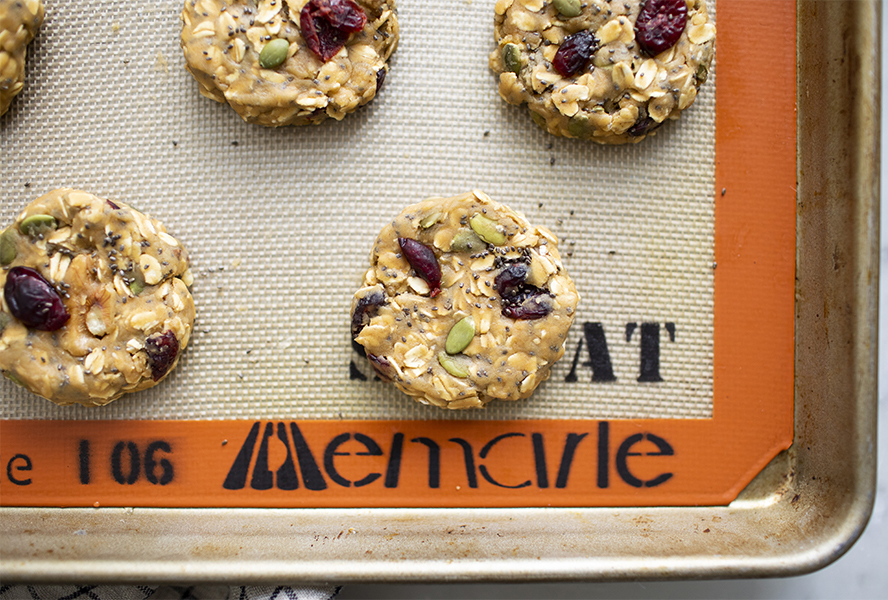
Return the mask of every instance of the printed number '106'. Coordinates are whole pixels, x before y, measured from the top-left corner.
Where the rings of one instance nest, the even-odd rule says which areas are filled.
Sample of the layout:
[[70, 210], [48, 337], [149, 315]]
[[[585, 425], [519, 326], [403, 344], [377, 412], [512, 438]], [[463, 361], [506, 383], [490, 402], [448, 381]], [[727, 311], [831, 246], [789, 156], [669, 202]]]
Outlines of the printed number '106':
[[[138, 482], [143, 472], [148, 482], [157, 485], [167, 485], [173, 480], [174, 474], [173, 463], [165, 456], [172, 453], [171, 444], [162, 440], [157, 440], [149, 443], [143, 454], [135, 441], [119, 441], [113, 447], [110, 454], [110, 469], [113, 480], [122, 485], [132, 485]], [[79, 444], [79, 477], [81, 484], [89, 484], [91, 480], [92, 454], [90, 440], [81, 440]]]

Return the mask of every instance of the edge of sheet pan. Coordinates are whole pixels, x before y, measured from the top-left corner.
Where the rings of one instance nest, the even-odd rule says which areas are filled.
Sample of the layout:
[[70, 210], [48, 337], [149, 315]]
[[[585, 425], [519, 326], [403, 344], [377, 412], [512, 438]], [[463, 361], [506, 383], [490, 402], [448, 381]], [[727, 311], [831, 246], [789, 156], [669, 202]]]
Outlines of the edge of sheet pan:
[[149, 583], [218, 582], [283, 584], [292, 582], [620, 580], [784, 576], [817, 570], [841, 556], [861, 534], [871, 513], [875, 491], [878, 247], [880, 4], [872, 0], [847, 2], [800, 1], [798, 23], [799, 158], [796, 332], [795, 440], [791, 450], [780, 454], [733, 503], [725, 507], [602, 509], [79, 509], [0, 508], [0, 573], [4, 582]]

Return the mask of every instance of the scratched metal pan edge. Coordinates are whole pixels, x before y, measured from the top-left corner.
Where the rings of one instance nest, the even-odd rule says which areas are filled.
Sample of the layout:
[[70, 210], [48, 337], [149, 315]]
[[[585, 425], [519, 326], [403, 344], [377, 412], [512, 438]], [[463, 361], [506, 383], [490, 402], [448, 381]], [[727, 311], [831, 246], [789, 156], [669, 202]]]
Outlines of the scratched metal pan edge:
[[777, 456], [732, 504], [724, 507], [601, 509], [68, 509], [0, 508], [0, 573], [4, 582], [146, 583], [179, 582], [284, 583], [288, 582], [625, 580], [784, 576], [817, 570], [841, 556], [862, 532], [871, 513], [875, 491], [878, 238], [880, 4], [873, 1], [825, 2], [799, 2], [798, 31], [799, 159], [797, 253], [795, 436], [793, 447]]

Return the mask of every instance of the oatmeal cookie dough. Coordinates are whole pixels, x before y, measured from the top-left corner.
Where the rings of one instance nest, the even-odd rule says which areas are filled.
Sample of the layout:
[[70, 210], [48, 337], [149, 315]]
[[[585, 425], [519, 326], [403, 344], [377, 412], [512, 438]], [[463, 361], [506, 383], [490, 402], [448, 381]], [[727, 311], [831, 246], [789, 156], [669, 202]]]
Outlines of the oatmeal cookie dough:
[[186, 251], [161, 223], [120, 202], [102, 199], [85, 192], [62, 188], [34, 200], [0, 236], [0, 369], [8, 379], [58, 404], [105, 405], [125, 393], [146, 389], [158, 383], [175, 367], [190, 338], [196, 310], [188, 288], [193, 280]]
[[579, 296], [560, 259], [555, 236], [543, 227], [534, 227], [522, 216], [478, 191], [446, 199], [430, 199], [407, 208], [378, 234], [371, 256], [371, 265], [352, 303], [352, 338], [365, 349], [368, 360], [380, 376], [420, 402], [450, 409], [479, 408], [494, 400], [518, 400], [526, 398], [549, 376], [552, 365], [563, 356], [567, 332], [574, 318]]
[[24, 85], [25, 63], [27, 46], [34, 38], [44, 19], [44, 8], [41, 0], [0, 0], [0, 116], [6, 113], [14, 97], [19, 94]]
[[188, 69], [199, 83], [201, 94], [222, 103], [227, 103], [246, 121], [270, 127], [316, 124], [330, 118], [339, 120], [372, 100], [383, 84], [388, 68], [387, 60], [397, 47], [399, 30], [394, 0], [208, 0], [187, 0], [181, 16], [183, 24], [181, 42]]
[[704, 0], [628, 0], [619, 2], [603, 0], [497, 0], [495, 6], [495, 37], [499, 46], [490, 56], [490, 67], [499, 76], [499, 93], [507, 102], [517, 105], [526, 104], [535, 123], [553, 135], [587, 139], [604, 144], [635, 143], [654, 133], [667, 119], [677, 119], [693, 102], [701, 85], [706, 81], [714, 50], [715, 30]]

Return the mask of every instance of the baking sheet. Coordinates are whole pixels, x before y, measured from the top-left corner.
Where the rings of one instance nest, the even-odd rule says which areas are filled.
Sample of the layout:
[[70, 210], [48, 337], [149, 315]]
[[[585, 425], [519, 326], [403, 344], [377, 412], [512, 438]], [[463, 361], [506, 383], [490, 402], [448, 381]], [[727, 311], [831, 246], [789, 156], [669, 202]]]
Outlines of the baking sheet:
[[[796, 283], [795, 432], [793, 448], [779, 454], [729, 506], [562, 509], [260, 509], [84, 509], [0, 508], [0, 569], [6, 582], [189, 582], [212, 581], [271, 583], [318, 581], [480, 581], [621, 580], [786, 576], [817, 569], [840, 557], [865, 527], [875, 492], [875, 339], [878, 218], [878, 62], [880, 2], [800, 2], [798, 6], [799, 97], [798, 245]], [[774, 6], [769, 2], [747, 2], [747, 16]], [[9, 116], [0, 123], [0, 142], [5, 143]], [[130, 175], [146, 179], [136, 168]]]
[[[2, 381], [0, 419], [208, 419], [269, 418], [334, 419], [710, 418], [713, 406], [713, 337], [715, 64], [693, 107], [642, 145], [603, 148], [581, 141], [556, 138], [536, 128], [525, 111], [501, 101], [486, 59], [494, 47], [492, 3], [416, 1], [399, 6], [402, 38], [380, 97], [351, 117], [319, 126], [273, 130], [246, 124], [230, 109], [203, 98], [185, 69], [179, 44], [181, 0], [148, 2], [49, 0], [45, 24], [30, 50], [26, 87], [0, 125], [0, 221], [9, 223], [28, 200], [57, 187], [74, 187], [133, 204], [163, 221], [193, 254], [198, 321], [192, 342], [175, 372], [161, 385], [98, 410], [56, 406]], [[430, 196], [447, 196], [478, 188], [553, 230], [582, 298], [565, 357], [529, 402], [491, 404], [485, 411], [450, 413], [419, 405], [383, 383], [350, 379], [350, 361], [366, 374], [370, 371], [349, 345], [349, 306], [364, 272], [373, 239], [384, 224], [407, 205]], [[593, 383], [586, 348], [579, 349], [584, 323], [602, 323], [617, 381]], [[657, 322], [661, 338], [660, 383], [638, 383], [640, 324]]]

